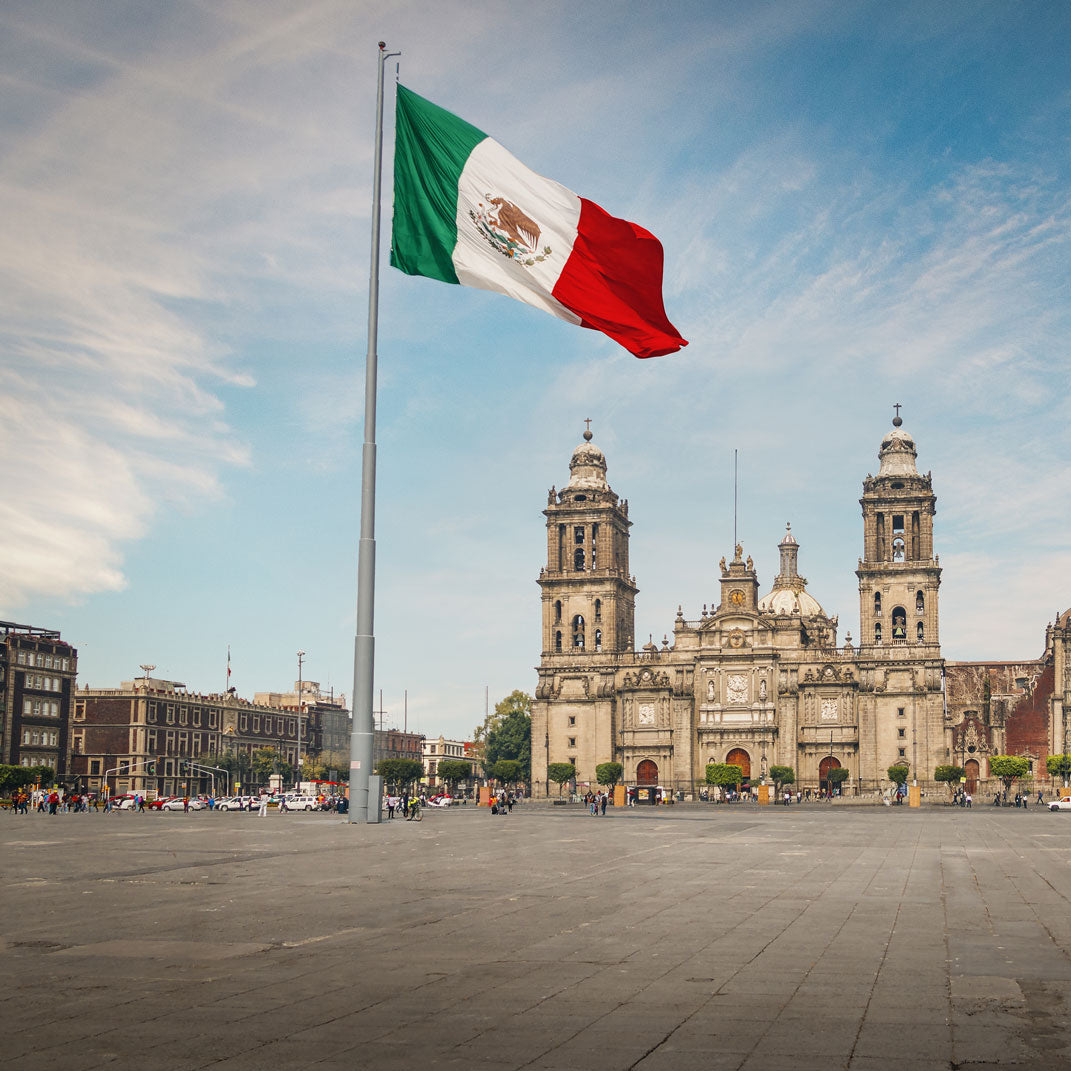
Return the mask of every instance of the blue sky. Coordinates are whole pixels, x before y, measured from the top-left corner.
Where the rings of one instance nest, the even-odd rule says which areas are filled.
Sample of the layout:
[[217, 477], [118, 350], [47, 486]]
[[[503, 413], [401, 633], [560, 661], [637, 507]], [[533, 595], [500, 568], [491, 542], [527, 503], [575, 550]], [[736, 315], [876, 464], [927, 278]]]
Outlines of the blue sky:
[[[717, 597], [717, 562], [733, 543], [732, 450], [740, 450], [739, 535], [769, 589], [786, 520], [792, 522], [810, 592], [858, 638], [857, 558], [863, 545], [858, 500], [897, 401], [937, 493], [943, 649], [949, 659], [1038, 657], [1046, 623], [1071, 603], [1069, 357], [1071, 330], [1071, 7], [1064, 2], [596, 4], [180, 2], [7, 0], [0, 16], [0, 414], [0, 617], [58, 629], [80, 649], [80, 682], [105, 687], [134, 676], [142, 662], [201, 691], [223, 687], [228, 644], [239, 692], [291, 688], [303, 648], [306, 678], [351, 693], [377, 39], [401, 50], [402, 81], [497, 138], [529, 166], [657, 234], [666, 249], [666, 310], [692, 345], [677, 355], [640, 362], [609, 341], [500, 296], [403, 276], [383, 265], [380, 336], [377, 675], [387, 719], [428, 733], [467, 737], [497, 697], [536, 684], [546, 488], [563, 484], [587, 416], [608, 459], [610, 485], [630, 502], [638, 642], [670, 632], [678, 603], [690, 619]], [[384, 220], [389, 234], [391, 107], [387, 110]]]

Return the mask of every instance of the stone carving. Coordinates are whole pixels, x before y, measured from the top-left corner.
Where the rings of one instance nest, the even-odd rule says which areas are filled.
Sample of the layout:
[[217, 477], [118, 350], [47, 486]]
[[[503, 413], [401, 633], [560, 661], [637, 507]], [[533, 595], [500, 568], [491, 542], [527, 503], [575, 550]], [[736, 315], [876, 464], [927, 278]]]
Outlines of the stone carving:
[[715, 698], [715, 686], [713, 680], [708, 680], [707, 687], [707, 699], [709, 702], [713, 702]]
[[761, 678], [759, 682], [759, 699], [764, 702], [767, 698], [767, 683], [765, 678]]
[[839, 704], [837, 698], [823, 698], [821, 702], [821, 719], [824, 721], [836, 721], [838, 718]]
[[726, 701], [730, 704], [739, 704], [748, 702], [749, 692], [746, 675], [741, 673], [731, 673], [727, 676]]
[[650, 725], [654, 724], [655, 718], [654, 706], [649, 703], [639, 703], [637, 710], [637, 722], [641, 725]]

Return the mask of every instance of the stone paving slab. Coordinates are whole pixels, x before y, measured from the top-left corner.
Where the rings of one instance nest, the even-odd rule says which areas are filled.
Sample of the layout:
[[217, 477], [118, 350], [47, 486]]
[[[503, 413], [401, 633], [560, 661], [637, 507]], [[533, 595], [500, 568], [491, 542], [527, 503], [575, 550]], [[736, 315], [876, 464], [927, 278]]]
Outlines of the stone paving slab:
[[374, 1068], [521, 1071], [745, 1069], [1071, 1069], [1071, 816], [1041, 810], [842, 807], [747, 808], [690, 806], [612, 811], [594, 820], [582, 810], [528, 804], [501, 818], [470, 807], [427, 813], [424, 822], [353, 826], [331, 815], [149, 814], [0, 816], [0, 938], [5, 968], [0, 994], [0, 1069], [80, 1071], [131, 1067], [165, 1071]]

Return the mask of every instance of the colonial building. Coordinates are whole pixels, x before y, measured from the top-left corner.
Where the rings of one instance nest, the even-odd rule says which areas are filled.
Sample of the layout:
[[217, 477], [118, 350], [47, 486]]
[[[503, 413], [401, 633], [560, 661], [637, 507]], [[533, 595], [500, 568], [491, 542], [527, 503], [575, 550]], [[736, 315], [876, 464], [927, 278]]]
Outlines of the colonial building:
[[[188, 768], [190, 761], [273, 747], [290, 765], [296, 765], [299, 751], [299, 727], [297, 713], [250, 702], [230, 693], [205, 694], [189, 691], [183, 683], [145, 677], [122, 683], [118, 689], [84, 689], [75, 693], [73, 729], [75, 759], [74, 770], [84, 788], [121, 794], [176, 795], [209, 791], [214, 786], [208, 771]], [[227, 779], [218, 773], [216, 789]]]
[[[547, 793], [547, 764], [572, 762], [581, 781], [593, 781], [597, 763], [619, 760], [627, 782], [696, 790], [709, 763], [735, 763], [755, 782], [774, 764], [793, 767], [798, 787], [818, 787], [831, 767], [849, 770], [849, 792], [888, 786], [887, 767], [903, 763], [922, 787], [945, 792], [931, 782], [935, 766], [957, 763], [980, 732], [977, 706], [955, 691], [947, 713], [938, 611], [941, 569], [934, 542], [935, 496], [930, 475], [918, 472], [916, 446], [897, 415], [879, 447], [879, 471], [862, 482], [863, 555], [858, 562], [860, 642], [837, 642], [838, 618], [827, 614], [799, 574], [800, 546], [789, 527], [779, 545], [779, 572], [764, 594], [753, 561], [740, 544], [720, 563], [719, 600], [692, 619], [679, 607], [670, 639], [634, 650], [636, 580], [629, 571], [630, 510], [606, 482], [607, 462], [588, 431], [572, 456], [567, 486], [549, 491], [546, 516], [547, 560], [538, 580], [542, 594], [542, 644], [532, 728], [533, 791]], [[1067, 613], [1050, 632], [1049, 662], [1060, 659], [1061, 696], [1051, 700], [1052, 734], [1046, 724], [1036, 758], [1043, 771], [1045, 755], [1063, 739], [1071, 743], [1071, 641]], [[1016, 682], [1042, 679], [1036, 665], [1011, 673]]]
[[476, 759], [471, 742], [448, 740], [442, 735], [436, 739], [425, 739], [423, 743], [424, 784], [431, 788], [439, 787], [445, 784], [438, 772], [439, 763], [445, 760], [464, 761], [469, 767], [468, 779], [472, 779], [475, 773]]
[[64, 641], [58, 631], [0, 621], [0, 764], [51, 767], [58, 781], [64, 782], [70, 773], [72, 695], [75, 689], [77, 669], [77, 651]]
[[333, 691], [324, 692], [317, 681], [302, 680], [295, 683], [294, 691], [289, 693], [261, 692], [254, 694], [254, 703], [277, 709], [295, 711], [300, 715], [299, 733], [301, 754], [313, 760], [322, 761], [329, 767], [339, 770], [348, 769], [351, 731], [351, 719], [344, 694], [335, 695]]

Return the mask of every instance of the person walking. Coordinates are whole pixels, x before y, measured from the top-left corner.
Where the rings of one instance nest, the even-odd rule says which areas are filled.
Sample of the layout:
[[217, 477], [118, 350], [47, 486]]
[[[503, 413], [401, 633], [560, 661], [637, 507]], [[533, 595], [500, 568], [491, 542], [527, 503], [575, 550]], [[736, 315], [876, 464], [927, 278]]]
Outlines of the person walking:
[[260, 795], [258, 816], [263, 817], [267, 816], [268, 800], [268, 794], [262, 791]]
[[965, 805], [969, 810], [972, 806], [972, 796], [969, 792], [965, 794]]
[[608, 803], [608, 793], [603, 792], [601, 796], [600, 807], [602, 816], [605, 816]]
[[1042, 791], [1039, 789], [1037, 796], [1036, 805], [1044, 805], [1044, 800]]

